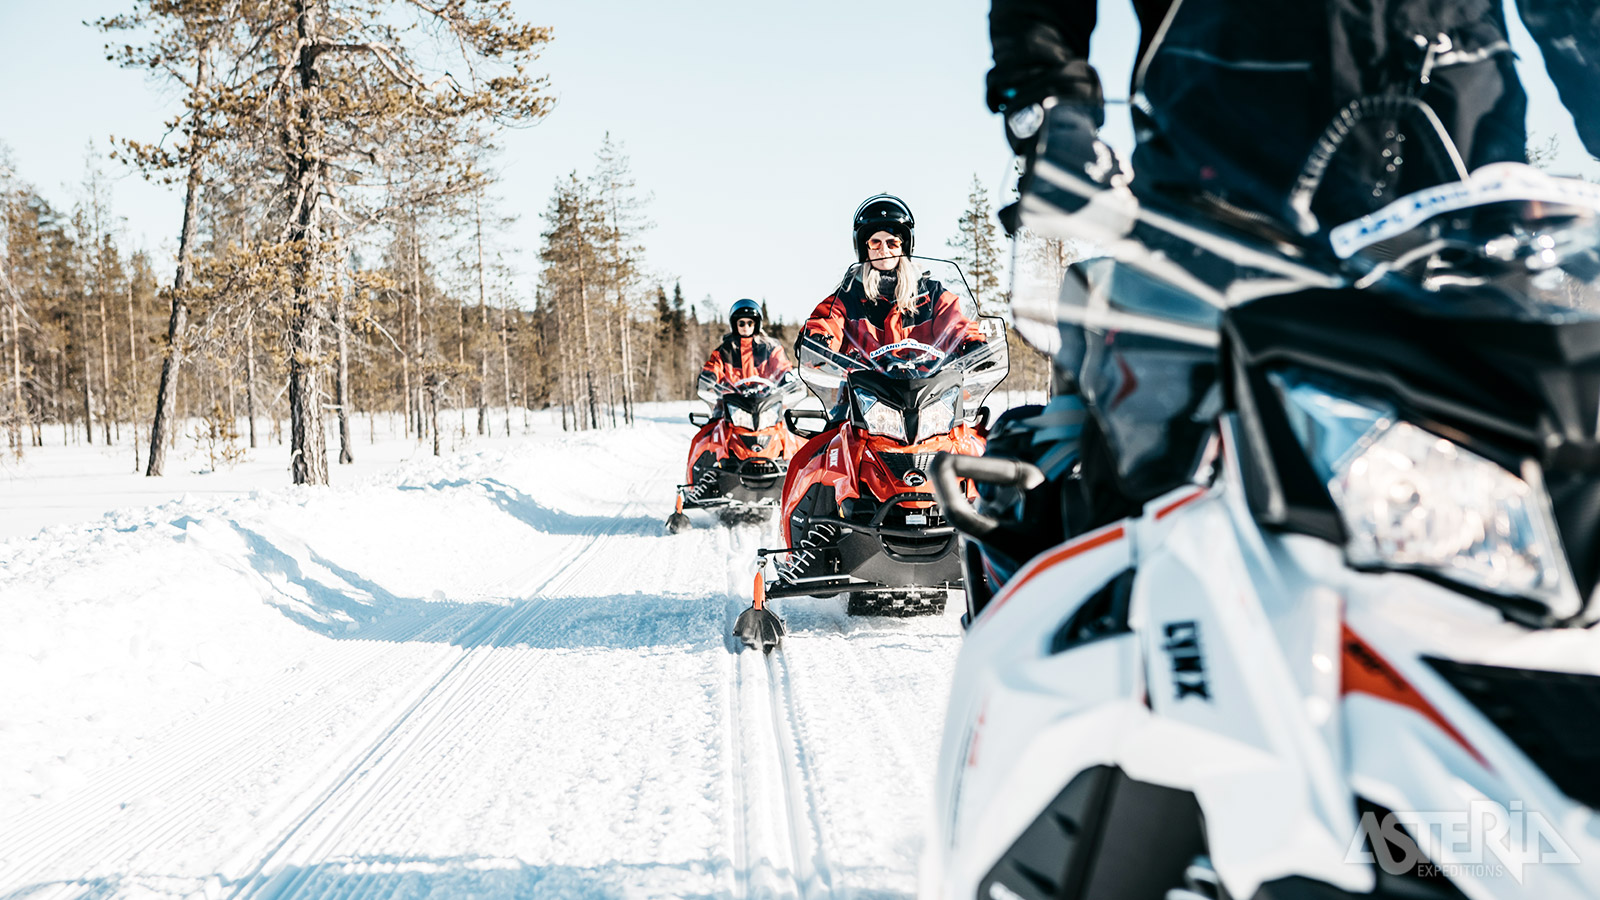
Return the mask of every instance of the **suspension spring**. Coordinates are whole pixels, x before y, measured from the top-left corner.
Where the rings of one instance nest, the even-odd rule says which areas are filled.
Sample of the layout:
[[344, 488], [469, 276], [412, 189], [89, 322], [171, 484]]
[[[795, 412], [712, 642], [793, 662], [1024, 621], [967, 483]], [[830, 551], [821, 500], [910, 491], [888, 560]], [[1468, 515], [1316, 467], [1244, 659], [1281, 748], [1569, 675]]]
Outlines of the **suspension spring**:
[[710, 467], [703, 471], [695, 484], [684, 492], [685, 498], [691, 501], [698, 501], [704, 493], [716, 485], [718, 481], [718, 475], [716, 467]]
[[784, 580], [794, 582], [824, 552], [831, 547], [833, 542], [839, 533], [837, 526], [831, 523], [824, 522], [812, 525], [804, 536], [796, 545], [799, 549], [791, 552], [785, 560], [777, 565], [777, 574]]

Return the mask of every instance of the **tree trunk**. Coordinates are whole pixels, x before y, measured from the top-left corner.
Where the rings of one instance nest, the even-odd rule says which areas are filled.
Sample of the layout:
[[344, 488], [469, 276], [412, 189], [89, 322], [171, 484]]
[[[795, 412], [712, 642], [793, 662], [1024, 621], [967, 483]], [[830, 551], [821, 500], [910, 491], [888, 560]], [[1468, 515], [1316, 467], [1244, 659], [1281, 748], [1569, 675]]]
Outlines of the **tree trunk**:
[[336, 302], [334, 311], [338, 358], [335, 386], [335, 401], [338, 411], [339, 430], [341, 447], [339, 458], [339, 464], [350, 464], [354, 462], [353, 445], [349, 420], [349, 399], [350, 395], [349, 380], [347, 319], [346, 303], [342, 293]]
[[21, 370], [20, 301], [14, 295], [9, 307], [9, 315], [12, 350], [12, 405], [11, 430], [15, 455], [20, 458], [22, 454], [22, 430], [26, 413], [26, 406], [23, 399]]
[[[570, 338], [567, 332], [566, 316], [563, 311], [564, 305], [558, 292], [554, 301], [554, 308], [557, 327], [556, 353], [557, 361], [556, 379], [553, 387], [559, 394], [563, 431], [577, 430], [575, 390], [572, 385], [573, 377], [568, 360]], [[572, 410], [571, 423], [569, 427], [569, 404]]]
[[412, 396], [410, 366], [411, 351], [403, 346], [409, 337], [407, 329], [406, 306], [405, 298], [397, 293], [397, 304], [399, 341], [401, 345], [400, 354], [402, 382], [402, 410], [404, 435], [410, 437], [412, 428]]
[[[188, 310], [181, 293], [191, 284], [193, 269], [193, 246], [198, 222], [202, 167], [198, 153], [191, 147], [191, 159], [186, 181], [184, 209], [178, 251], [178, 266], [174, 281], [166, 347], [151, 427], [151, 447], [146, 476], [159, 476], [163, 474], [167, 448], [173, 436], [172, 410], [175, 404], [177, 379], [182, 359], [182, 346], [188, 318]], [[198, 54], [195, 93], [199, 94], [209, 88], [208, 47], [202, 47]]]
[[105, 285], [100, 285], [101, 289], [97, 291], [99, 300], [102, 389], [102, 421], [104, 442], [109, 447], [112, 442], [111, 422], [116, 413], [112, 400], [113, 396], [111, 385], [113, 371], [108, 332], [108, 317], [105, 296]]
[[92, 370], [88, 318], [88, 306], [87, 297], [84, 297], [80, 309], [80, 323], [82, 347], [83, 409], [86, 442], [91, 445], [94, 441], [93, 398]]
[[599, 423], [597, 394], [594, 377], [595, 359], [591, 334], [585, 269], [583, 263], [582, 234], [575, 234], [578, 286], [578, 298], [584, 338], [584, 357], [587, 388], [588, 421], [590, 429], [598, 429]]
[[611, 230], [613, 249], [613, 259], [617, 267], [616, 288], [617, 293], [618, 321], [621, 343], [622, 385], [622, 400], [625, 424], [634, 424], [633, 410], [632, 354], [628, 330], [629, 320], [623, 274], [630, 266], [624, 266], [620, 244], [621, 226], [618, 213], [613, 205]]
[[479, 196], [474, 195], [474, 206], [476, 233], [480, 323], [479, 348], [479, 377], [477, 385], [477, 432], [481, 437], [488, 432], [486, 403], [488, 366], [488, 318], [486, 302], [486, 283], [484, 261], [481, 208]]
[[415, 404], [416, 416], [416, 434], [420, 443], [425, 433], [423, 418], [424, 413], [422, 394], [426, 377], [423, 372], [422, 293], [420, 273], [420, 232], [414, 217], [412, 239], [413, 311], [413, 341], [412, 348], [418, 364], [418, 372], [417, 395]]
[[354, 460], [350, 421], [350, 387], [349, 383], [347, 294], [344, 288], [343, 279], [346, 263], [346, 255], [340, 230], [339, 219], [341, 199], [337, 190], [331, 187], [328, 191], [334, 214], [330, 230], [333, 247], [333, 262], [329, 274], [334, 293], [334, 320], [337, 354], [335, 378], [335, 401], [340, 441], [339, 464], [351, 464]]
[[257, 408], [253, 337], [253, 317], [247, 320], [244, 337], [244, 352], [246, 407], [248, 422], [249, 445], [252, 450], [258, 447], [256, 425]]
[[506, 437], [511, 437], [511, 420], [512, 400], [509, 345], [508, 310], [502, 305], [501, 312], [501, 323], [502, 368], [505, 418], [505, 433]]
[[440, 431], [438, 425], [438, 386], [436, 380], [432, 375], [426, 379], [426, 387], [432, 423], [433, 455], [437, 457], [441, 456], [441, 446]]
[[319, 203], [321, 190], [320, 129], [315, 103], [319, 82], [315, 51], [317, 26], [312, 0], [296, 0], [297, 28], [301, 49], [295, 66], [300, 88], [298, 133], [286, 151], [290, 162], [291, 224], [288, 238], [298, 246], [290, 268], [291, 296], [289, 342], [289, 391], [292, 483], [296, 484], [327, 485], [328, 473], [318, 377], [321, 350], [317, 288], [320, 220]]
[[132, 431], [132, 441], [135, 457], [134, 473], [140, 470], [139, 412], [138, 407], [139, 386], [138, 371], [139, 363], [135, 331], [134, 298], [134, 283], [130, 276], [126, 298], [127, 303], [128, 343], [130, 352], [127, 387], [127, 397], [129, 401], [128, 417]]

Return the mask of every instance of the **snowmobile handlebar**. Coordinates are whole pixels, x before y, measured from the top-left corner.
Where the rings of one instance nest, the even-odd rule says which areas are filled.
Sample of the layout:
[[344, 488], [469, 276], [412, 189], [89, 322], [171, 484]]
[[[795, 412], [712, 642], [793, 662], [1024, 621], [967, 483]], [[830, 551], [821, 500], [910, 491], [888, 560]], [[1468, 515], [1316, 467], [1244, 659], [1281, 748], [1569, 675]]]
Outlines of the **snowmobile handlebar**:
[[997, 519], [980, 513], [969, 501], [959, 479], [966, 478], [978, 483], [1011, 486], [1027, 491], [1044, 483], [1047, 477], [1036, 465], [1012, 458], [968, 456], [942, 452], [936, 455], [930, 469], [934, 490], [949, 521], [961, 531], [975, 537], [983, 537], [996, 531], [1003, 524]]

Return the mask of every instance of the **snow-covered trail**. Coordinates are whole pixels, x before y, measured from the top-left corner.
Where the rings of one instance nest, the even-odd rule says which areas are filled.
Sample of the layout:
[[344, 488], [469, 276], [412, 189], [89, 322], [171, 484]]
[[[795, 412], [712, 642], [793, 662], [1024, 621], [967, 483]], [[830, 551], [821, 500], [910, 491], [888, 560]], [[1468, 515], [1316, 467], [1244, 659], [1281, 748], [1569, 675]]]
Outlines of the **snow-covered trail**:
[[788, 600], [786, 648], [769, 656], [735, 652], [727, 632], [749, 598], [753, 550], [777, 538], [763, 526], [722, 527], [707, 518], [677, 537], [660, 534], [691, 429], [661, 420], [619, 433], [537, 435], [512, 450], [464, 456], [344, 490], [276, 494], [193, 509], [172, 505], [61, 537], [79, 547], [0, 543], [0, 603], [22, 618], [31, 641], [0, 641], [0, 679], [24, 685], [20, 696], [0, 701], [0, 763], [18, 763], [26, 776], [0, 785], [0, 898], [109, 897], [896, 897], [912, 893], [943, 705], [960, 633], [955, 610], [935, 620], [849, 619], [840, 600]]

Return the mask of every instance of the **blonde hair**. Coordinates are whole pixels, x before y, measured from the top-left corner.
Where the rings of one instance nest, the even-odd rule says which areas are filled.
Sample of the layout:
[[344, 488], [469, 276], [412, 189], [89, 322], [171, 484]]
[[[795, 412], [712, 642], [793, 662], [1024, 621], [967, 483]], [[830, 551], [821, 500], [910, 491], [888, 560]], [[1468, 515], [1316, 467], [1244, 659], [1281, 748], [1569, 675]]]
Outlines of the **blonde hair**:
[[[903, 315], [908, 315], [915, 310], [919, 274], [910, 256], [900, 256], [894, 271], [896, 278], [895, 291], [893, 299], [895, 305]], [[877, 299], [883, 273], [871, 264], [870, 260], [863, 263], [862, 282], [867, 299]]]

